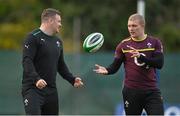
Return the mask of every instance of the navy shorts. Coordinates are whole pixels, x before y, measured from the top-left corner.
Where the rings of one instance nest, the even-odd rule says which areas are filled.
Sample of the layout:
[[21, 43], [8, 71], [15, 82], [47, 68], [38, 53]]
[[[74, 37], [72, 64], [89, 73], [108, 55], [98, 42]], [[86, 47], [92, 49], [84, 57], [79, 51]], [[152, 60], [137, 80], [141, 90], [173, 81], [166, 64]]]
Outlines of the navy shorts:
[[123, 95], [124, 107], [126, 115], [141, 115], [141, 114], [144, 108], [145, 112], [146, 110], [147, 115], [164, 115], [163, 101], [161, 95], [160, 91], [158, 90], [146, 90], [132, 89], [125, 87], [124, 86], [122, 93]]
[[46, 92], [46, 91], [35, 89], [30, 89], [22, 93], [24, 106], [26, 114], [27, 115], [58, 115], [59, 111], [58, 96], [57, 90], [54, 90], [49, 93]]

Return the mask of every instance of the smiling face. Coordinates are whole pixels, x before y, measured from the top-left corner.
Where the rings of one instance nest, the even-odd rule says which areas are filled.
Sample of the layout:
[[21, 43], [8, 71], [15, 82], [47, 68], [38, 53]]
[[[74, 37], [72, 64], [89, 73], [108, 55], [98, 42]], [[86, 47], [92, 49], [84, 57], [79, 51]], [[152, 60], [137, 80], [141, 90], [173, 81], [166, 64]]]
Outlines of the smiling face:
[[144, 36], [144, 32], [145, 24], [144, 18], [140, 15], [136, 14], [131, 16], [130, 17], [128, 21], [128, 29], [129, 33], [132, 38], [140, 38]]
[[52, 31], [54, 34], [59, 33], [60, 29], [61, 25], [62, 26], [61, 22], [61, 18], [60, 15], [56, 14], [52, 19], [51, 17], [51, 23], [50, 24]]
[[62, 26], [61, 22], [61, 18], [60, 13], [58, 10], [50, 8], [46, 9], [42, 12], [41, 17], [41, 28], [40, 26], [41, 30], [43, 30], [46, 34], [50, 35], [53, 35], [59, 32], [60, 31], [60, 27]]

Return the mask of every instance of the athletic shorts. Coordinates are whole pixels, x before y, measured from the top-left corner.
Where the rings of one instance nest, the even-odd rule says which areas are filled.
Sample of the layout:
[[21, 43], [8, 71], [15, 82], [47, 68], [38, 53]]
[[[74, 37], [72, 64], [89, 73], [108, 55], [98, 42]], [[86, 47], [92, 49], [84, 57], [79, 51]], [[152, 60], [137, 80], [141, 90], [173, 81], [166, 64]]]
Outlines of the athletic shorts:
[[163, 101], [161, 95], [160, 91], [158, 90], [144, 90], [132, 89], [125, 87], [124, 86], [122, 93], [123, 95], [124, 107], [126, 115], [141, 115], [141, 114], [144, 108], [145, 112], [146, 110], [147, 115], [164, 115]]
[[26, 114], [27, 115], [58, 115], [59, 109], [58, 99], [58, 95], [57, 90], [54, 90], [49, 93], [43, 90], [40, 90], [33, 88], [34, 89], [30, 89], [22, 93], [24, 106]]

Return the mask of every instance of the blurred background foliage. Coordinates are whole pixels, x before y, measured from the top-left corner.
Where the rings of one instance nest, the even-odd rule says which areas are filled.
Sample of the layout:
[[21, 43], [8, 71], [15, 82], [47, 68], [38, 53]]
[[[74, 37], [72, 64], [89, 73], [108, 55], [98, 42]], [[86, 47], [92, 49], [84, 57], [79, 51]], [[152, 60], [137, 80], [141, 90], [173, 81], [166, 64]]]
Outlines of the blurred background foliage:
[[[43, 9], [50, 7], [55, 8], [60, 10], [62, 14], [62, 22], [63, 26], [61, 30], [60, 36], [62, 37], [65, 44], [65, 50], [72, 53], [73, 36], [75, 28], [74, 23], [78, 18], [79, 23], [78, 28], [80, 28], [80, 32], [79, 37], [81, 46], [83, 41], [87, 35], [93, 32], [102, 32], [105, 38], [105, 43], [102, 49], [110, 51], [114, 50], [116, 45], [123, 39], [128, 36], [129, 36], [127, 28], [127, 22], [129, 15], [136, 12], [137, 0], [25, 0], [27, 1], [19, 0], [0, 0], [0, 49], [7, 50], [21, 50], [22, 43], [27, 33], [40, 26], [40, 16]], [[164, 43], [166, 52], [180, 52], [180, 0], [145, 0], [146, 2], [145, 16], [146, 22], [146, 33], [159, 37]]]

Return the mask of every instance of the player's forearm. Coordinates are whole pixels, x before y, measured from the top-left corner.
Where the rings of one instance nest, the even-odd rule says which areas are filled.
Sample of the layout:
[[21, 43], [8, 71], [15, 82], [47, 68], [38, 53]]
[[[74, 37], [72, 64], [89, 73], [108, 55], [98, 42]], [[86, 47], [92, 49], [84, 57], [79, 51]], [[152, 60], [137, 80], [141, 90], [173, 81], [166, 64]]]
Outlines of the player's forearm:
[[72, 72], [71, 74], [67, 66], [64, 61], [61, 61], [59, 65], [58, 63], [59, 66], [58, 71], [61, 76], [73, 85], [74, 83], [75, 78], [73, 77]]
[[35, 82], [40, 79], [40, 77], [36, 71], [32, 61], [30, 58], [26, 57], [24, 57], [23, 60], [23, 67], [25, 75], [29, 78], [33, 78], [31, 79]]
[[164, 61], [164, 55], [161, 53], [157, 53], [159, 54], [154, 55], [154, 57], [150, 58], [146, 58], [146, 57], [141, 55], [139, 58], [139, 60], [145, 63], [147, 64], [145, 65], [150, 65], [148, 66], [160, 69], [163, 67]]
[[71, 74], [64, 60], [63, 48], [61, 51], [61, 54], [59, 58], [58, 65], [58, 71], [60, 75], [70, 83], [73, 85], [74, 85], [75, 78], [72, 74], [72, 72]]
[[122, 59], [118, 59], [116, 57], [111, 65], [110, 65], [106, 68], [108, 72], [108, 76], [110, 74], [113, 74], [117, 72], [121, 65], [123, 60]]

